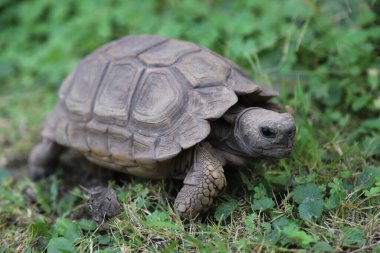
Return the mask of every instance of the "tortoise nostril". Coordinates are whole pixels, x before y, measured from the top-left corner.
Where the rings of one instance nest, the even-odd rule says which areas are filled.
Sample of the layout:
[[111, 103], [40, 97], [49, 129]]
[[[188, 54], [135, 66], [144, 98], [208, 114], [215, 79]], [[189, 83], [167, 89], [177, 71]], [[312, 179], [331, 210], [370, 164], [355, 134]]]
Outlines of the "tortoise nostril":
[[269, 139], [275, 138], [276, 134], [276, 132], [268, 127], [262, 127], [261, 129], [260, 127], [261, 134], [266, 138], [271, 138]]

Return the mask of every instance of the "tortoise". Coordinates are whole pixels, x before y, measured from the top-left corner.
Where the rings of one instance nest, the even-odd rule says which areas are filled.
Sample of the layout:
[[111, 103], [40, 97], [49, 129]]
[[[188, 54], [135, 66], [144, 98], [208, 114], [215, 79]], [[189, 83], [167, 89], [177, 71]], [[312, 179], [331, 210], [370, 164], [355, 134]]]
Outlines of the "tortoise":
[[174, 208], [181, 217], [193, 218], [209, 210], [216, 196], [226, 185], [223, 167], [235, 168], [261, 157], [278, 158], [288, 156], [292, 150], [296, 128], [294, 120], [291, 114], [274, 109], [270, 100], [274, 97], [279, 96], [277, 92], [261, 87], [249, 80], [237, 65], [208, 49], [189, 42], [152, 35], [125, 36], [106, 44], [84, 58], [64, 80], [59, 91], [59, 99], [53, 111], [46, 117], [42, 131], [42, 141], [33, 148], [29, 157], [29, 169], [33, 177], [39, 178], [51, 172], [60, 154], [66, 149], [72, 149], [80, 152], [90, 161], [101, 166], [133, 175], [152, 179], [171, 178], [182, 179], [184, 184], [174, 201]]

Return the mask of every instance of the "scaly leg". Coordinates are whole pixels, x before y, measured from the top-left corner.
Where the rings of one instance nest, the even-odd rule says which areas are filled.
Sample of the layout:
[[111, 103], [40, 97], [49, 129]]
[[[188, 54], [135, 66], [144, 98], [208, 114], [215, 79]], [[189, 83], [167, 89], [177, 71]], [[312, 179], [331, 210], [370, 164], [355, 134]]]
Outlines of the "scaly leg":
[[42, 141], [33, 148], [29, 156], [28, 162], [28, 166], [29, 172], [33, 179], [39, 179], [43, 177], [48, 175], [54, 168], [55, 164], [56, 164], [63, 149], [63, 147], [59, 145], [55, 142], [47, 139], [43, 139]]
[[188, 173], [184, 181], [184, 185], [178, 194], [174, 204], [175, 210], [179, 213], [181, 217], [190, 219], [198, 216], [199, 214], [207, 211], [213, 203], [213, 199], [217, 196], [218, 192], [223, 189], [226, 184], [223, 168], [221, 164], [210, 151], [211, 146], [204, 144], [200, 144], [195, 147], [195, 155], [194, 155], [192, 167]]

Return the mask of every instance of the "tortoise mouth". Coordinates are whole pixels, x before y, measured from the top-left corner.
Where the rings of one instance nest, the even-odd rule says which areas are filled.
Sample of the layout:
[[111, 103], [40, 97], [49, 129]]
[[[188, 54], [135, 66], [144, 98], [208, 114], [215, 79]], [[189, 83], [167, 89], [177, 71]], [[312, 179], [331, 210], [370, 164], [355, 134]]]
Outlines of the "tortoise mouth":
[[265, 148], [261, 148], [261, 150], [292, 150], [293, 146], [294, 145], [287, 145], [289, 146], [283, 145], [278, 145], [274, 146]]
[[286, 157], [290, 155], [292, 151], [293, 147], [291, 146], [281, 146], [277, 145], [273, 147], [261, 148], [254, 148], [252, 149], [255, 154], [259, 154], [264, 156], [269, 157], [277, 158]]
[[271, 157], [278, 158], [287, 157], [291, 155], [292, 149], [290, 148], [287, 148], [283, 149], [277, 149], [271, 150], [269, 155], [268, 154], [264, 154], [270, 156]]

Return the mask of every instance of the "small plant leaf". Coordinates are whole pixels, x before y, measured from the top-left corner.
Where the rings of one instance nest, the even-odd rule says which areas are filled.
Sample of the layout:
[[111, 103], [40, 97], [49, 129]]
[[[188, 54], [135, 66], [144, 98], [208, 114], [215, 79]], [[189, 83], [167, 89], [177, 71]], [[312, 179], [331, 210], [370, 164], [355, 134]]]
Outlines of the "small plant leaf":
[[372, 253], [380, 253], [380, 245], [378, 241], [378, 244], [372, 249]]
[[74, 253], [78, 252], [71, 242], [65, 238], [61, 237], [57, 237], [50, 240], [47, 247], [47, 253]]
[[78, 223], [78, 227], [83, 230], [90, 231], [95, 230], [97, 226], [95, 222], [96, 221], [85, 219], [81, 219]]
[[298, 208], [300, 216], [303, 220], [309, 220], [313, 218], [318, 218], [322, 215], [323, 207], [323, 201], [320, 199], [313, 199], [315, 200], [306, 201], [301, 204]]
[[244, 218], [244, 222], [247, 230], [249, 233], [253, 233], [255, 231], [256, 227], [254, 221], [255, 220], [257, 219], [257, 215], [254, 213], [253, 213], [248, 216]]
[[244, 173], [240, 172], [240, 176], [242, 180], [242, 181], [244, 184], [248, 189], [248, 190], [253, 191], [255, 187], [252, 183], [247, 177]]
[[367, 197], [373, 197], [377, 195], [380, 191], [380, 187], [372, 187], [368, 190], [364, 190], [364, 195]]
[[283, 229], [286, 226], [290, 223], [289, 219], [286, 217], [284, 216], [278, 219], [279, 220], [274, 221], [272, 225], [274, 229], [279, 230]]
[[323, 202], [322, 197], [323, 199], [322, 190], [316, 185], [312, 183], [311, 184], [301, 185], [296, 187], [294, 191], [294, 198], [295, 202], [299, 204], [298, 210], [301, 218], [304, 220], [309, 220], [313, 218], [318, 218], [322, 215], [323, 207]]
[[0, 169], [0, 182], [7, 179], [11, 176], [10, 172], [4, 169]]
[[360, 246], [364, 245], [365, 241], [364, 236], [364, 232], [358, 228], [344, 228], [343, 230], [344, 236], [343, 245], [348, 247], [351, 246]]
[[48, 224], [45, 222], [41, 220], [34, 222], [29, 225], [28, 230], [32, 235], [33, 238], [35, 239], [40, 236], [49, 236], [50, 232], [50, 228]]
[[52, 210], [52, 206], [50, 201], [50, 197], [49, 193], [47, 193], [41, 184], [37, 184], [36, 187], [36, 198], [38, 203], [44, 211], [48, 214], [50, 214]]
[[333, 248], [326, 242], [317, 242], [312, 249], [312, 252], [331, 253], [335, 252]]
[[58, 236], [62, 236], [71, 242], [75, 242], [76, 240], [80, 239], [81, 234], [79, 229], [78, 225], [70, 220], [62, 218], [58, 218], [55, 223], [53, 227], [54, 227], [54, 231]]
[[299, 229], [296, 225], [292, 224], [290, 224], [285, 227], [282, 231], [287, 237], [290, 241], [302, 247], [303, 248], [308, 248], [311, 244], [319, 241], [319, 237], [317, 236], [310, 235], [303, 231]]
[[368, 167], [363, 169], [363, 171], [360, 176], [359, 176], [356, 184], [357, 186], [358, 187], [362, 189], [368, 189], [373, 186], [376, 182], [377, 177], [380, 177], [380, 168], [372, 166], [373, 167]]
[[72, 209], [76, 200], [78, 199], [78, 197], [70, 193], [69, 193], [65, 195], [58, 201], [57, 206], [57, 212], [59, 216], [62, 216], [70, 212]]
[[216, 210], [214, 216], [217, 221], [219, 221], [223, 220], [231, 215], [234, 210], [238, 205], [239, 202], [235, 199], [232, 199], [219, 205]]
[[268, 209], [273, 208], [275, 205], [274, 201], [271, 198], [267, 197], [263, 197], [261, 198], [253, 201], [255, 202], [252, 204], [252, 208], [255, 210], [260, 210], [264, 211]]
[[339, 207], [342, 201], [343, 201], [347, 194], [343, 188], [342, 184], [342, 180], [335, 178], [334, 177], [333, 182], [332, 182], [328, 184], [329, 188], [330, 188], [329, 195], [325, 203], [326, 208], [331, 209], [335, 209]]
[[297, 202], [295, 203], [301, 204], [308, 200], [317, 199], [322, 199], [322, 193], [321, 189], [315, 184], [311, 183], [310, 184], [302, 185], [297, 186], [294, 190], [294, 200]]
[[97, 243], [101, 245], [110, 245], [114, 241], [112, 237], [107, 235], [103, 235], [98, 237], [97, 237], [95, 241]]
[[331, 192], [329, 197], [326, 201], [325, 204], [326, 208], [331, 209], [335, 209], [339, 207], [346, 194], [345, 193], [341, 191], [336, 191], [338, 192]]
[[361, 97], [356, 99], [352, 105], [352, 109], [355, 111], [357, 111], [361, 109], [366, 105], [368, 104], [372, 97], [371, 95], [367, 94], [362, 96]]
[[169, 215], [168, 213], [163, 211], [155, 210], [150, 216], [149, 214], [148, 220], [151, 221], [169, 221]]

